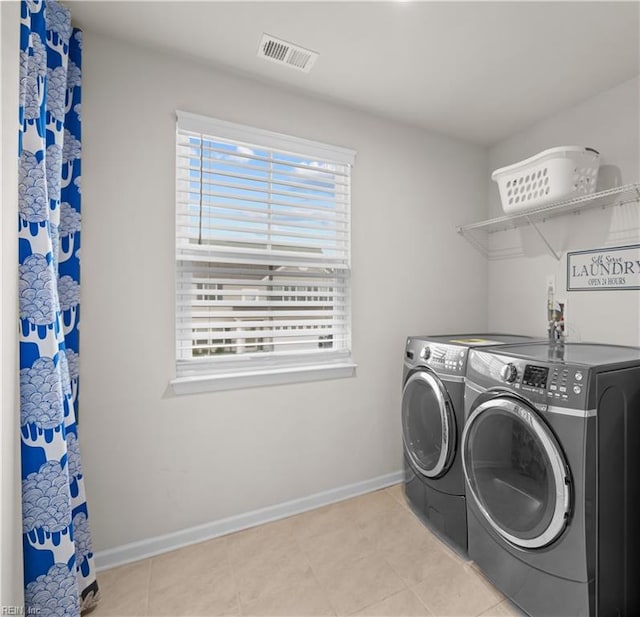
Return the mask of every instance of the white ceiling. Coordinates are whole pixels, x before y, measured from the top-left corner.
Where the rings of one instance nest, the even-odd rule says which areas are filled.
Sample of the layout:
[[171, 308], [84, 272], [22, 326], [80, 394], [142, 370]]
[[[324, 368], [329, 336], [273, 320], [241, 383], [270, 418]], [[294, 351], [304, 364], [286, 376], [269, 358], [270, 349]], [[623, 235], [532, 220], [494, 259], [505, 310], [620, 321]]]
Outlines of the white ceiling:
[[[78, 0], [66, 2], [78, 26], [166, 50], [239, 72], [247, 76], [484, 145], [493, 144], [551, 114], [579, 102], [639, 74], [639, 2], [268, 2], [107, 2]], [[263, 32], [317, 51], [321, 55], [309, 74], [277, 65], [255, 56]]]

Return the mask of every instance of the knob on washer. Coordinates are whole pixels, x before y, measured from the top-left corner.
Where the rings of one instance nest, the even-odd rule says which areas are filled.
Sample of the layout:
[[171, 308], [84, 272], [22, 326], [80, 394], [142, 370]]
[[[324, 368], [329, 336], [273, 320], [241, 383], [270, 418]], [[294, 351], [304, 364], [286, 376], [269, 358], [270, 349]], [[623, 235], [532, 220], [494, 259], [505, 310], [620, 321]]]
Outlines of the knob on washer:
[[431, 353], [430, 347], [426, 346], [421, 350], [420, 355], [421, 359], [426, 360], [430, 357]]
[[501, 370], [501, 376], [505, 382], [511, 383], [515, 381], [517, 376], [517, 370], [516, 366], [512, 363], [508, 363], [503, 366]]

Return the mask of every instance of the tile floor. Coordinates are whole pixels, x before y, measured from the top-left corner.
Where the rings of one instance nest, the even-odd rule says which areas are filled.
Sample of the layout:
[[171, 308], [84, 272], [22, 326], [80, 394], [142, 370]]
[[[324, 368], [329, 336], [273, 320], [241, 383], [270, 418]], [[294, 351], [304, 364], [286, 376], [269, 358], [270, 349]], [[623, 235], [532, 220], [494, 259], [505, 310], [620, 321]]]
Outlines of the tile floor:
[[406, 504], [401, 484], [298, 515], [99, 573], [97, 577], [103, 598], [89, 617], [126, 616], [280, 616], [302, 617], [321, 616], [389, 616], [482, 617], [515, 616], [519, 614], [478, 572], [472, 563], [463, 560], [431, 534], [412, 513]]

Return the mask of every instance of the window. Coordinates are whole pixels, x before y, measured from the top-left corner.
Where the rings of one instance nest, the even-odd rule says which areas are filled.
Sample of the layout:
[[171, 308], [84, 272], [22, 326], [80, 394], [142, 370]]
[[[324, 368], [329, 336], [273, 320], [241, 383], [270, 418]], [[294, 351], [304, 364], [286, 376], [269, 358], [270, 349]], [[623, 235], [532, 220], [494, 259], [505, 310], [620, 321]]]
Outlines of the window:
[[176, 147], [176, 376], [172, 383], [177, 393], [352, 375], [350, 284], [350, 180], [354, 151], [178, 111]]

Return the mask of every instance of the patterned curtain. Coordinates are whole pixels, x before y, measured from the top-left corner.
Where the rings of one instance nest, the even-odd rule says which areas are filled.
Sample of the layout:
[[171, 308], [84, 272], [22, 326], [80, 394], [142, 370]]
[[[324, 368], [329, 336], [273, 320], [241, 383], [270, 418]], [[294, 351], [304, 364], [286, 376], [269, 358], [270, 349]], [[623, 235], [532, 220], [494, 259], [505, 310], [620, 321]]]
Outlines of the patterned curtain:
[[72, 28], [69, 10], [53, 0], [21, 0], [19, 146], [19, 286], [21, 437], [25, 614], [74, 616], [97, 603], [98, 596], [77, 431], [78, 392], [80, 227], [81, 83], [82, 32]]

